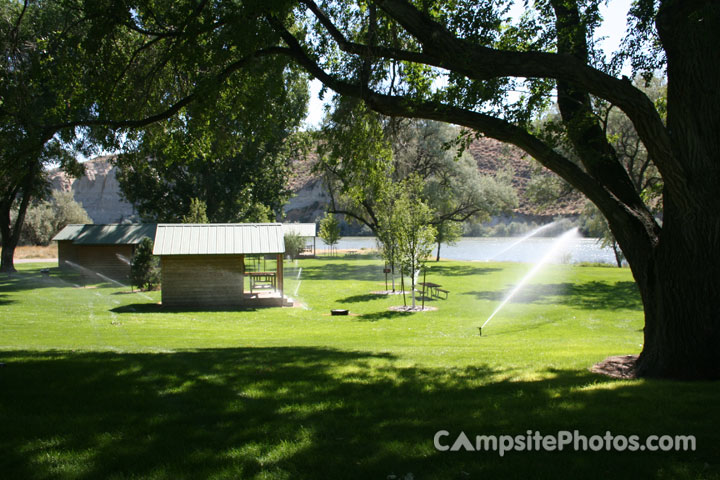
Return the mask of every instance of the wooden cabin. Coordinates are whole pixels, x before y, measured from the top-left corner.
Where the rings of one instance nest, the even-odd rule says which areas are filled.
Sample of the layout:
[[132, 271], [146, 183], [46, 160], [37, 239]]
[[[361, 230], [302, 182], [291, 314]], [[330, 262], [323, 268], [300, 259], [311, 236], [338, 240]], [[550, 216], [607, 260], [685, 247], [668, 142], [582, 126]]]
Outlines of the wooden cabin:
[[285, 223], [283, 227], [284, 234], [294, 234], [303, 238], [305, 242], [304, 250], [300, 252], [300, 256], [313, 257], [316, 255], [316, 243], [317, 231], [315, 223]]
[[129, 281], [130, 267], [135, 248], [144, 238], [154, 239], [156, 224], [109, 224], [105, 225], [85, 224], [71, 224], [62, 229], [53, 239], [58, 244], [58, 264], [62, 270], [74, 271], [92, 279], [101, 280], [103, 276], [125, 283]]
[[205, 307], [210, 308], [260, 306], [283, 306], [289, 304], [284, 296], [283, 281], [283, 259], [285, 248], [282, 224], [157, 224], [153, 254], [160, 257], [162, 287], [161, 291], [162, 305], [172, 307]]

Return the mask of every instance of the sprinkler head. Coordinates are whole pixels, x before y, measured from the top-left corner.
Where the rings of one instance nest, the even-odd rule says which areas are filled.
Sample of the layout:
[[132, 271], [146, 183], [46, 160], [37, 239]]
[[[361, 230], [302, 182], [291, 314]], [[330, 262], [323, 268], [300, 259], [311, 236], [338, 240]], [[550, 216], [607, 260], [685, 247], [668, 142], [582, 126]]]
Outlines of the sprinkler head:
[[478, 327], [479, 332], [479, 336], [482, 336], [482, 327]]

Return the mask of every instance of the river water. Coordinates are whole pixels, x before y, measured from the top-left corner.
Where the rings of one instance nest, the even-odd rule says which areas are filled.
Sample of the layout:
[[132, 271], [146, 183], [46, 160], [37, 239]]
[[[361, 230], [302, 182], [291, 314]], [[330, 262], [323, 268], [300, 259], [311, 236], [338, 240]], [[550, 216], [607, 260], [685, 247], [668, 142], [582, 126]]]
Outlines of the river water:
[[[533, 263], [539, 261], [551, 247], [555, 239], [542, 237], [530, 238], [506, 251], [502, 252], [519, 238], [491, 237], [463, 237], [454, 245], [441, 245], [441, 258], [457, 260], [480, 261], [508, 261]], [[615, 264], [615, 258], [610, 247], [602, 248], [598, 240], [594, 238], [574, 238], [569, 240], [566, 251], [560, 254], [558, 261], [565, 263], [594, 262]], [[343, 237], [335, 247], [339, 249], [359, 250], [376, 248], [376, 242], [375, 237]], [[317, 249], [323, 249], [327, 248], [324, 242], [317, 238]]]

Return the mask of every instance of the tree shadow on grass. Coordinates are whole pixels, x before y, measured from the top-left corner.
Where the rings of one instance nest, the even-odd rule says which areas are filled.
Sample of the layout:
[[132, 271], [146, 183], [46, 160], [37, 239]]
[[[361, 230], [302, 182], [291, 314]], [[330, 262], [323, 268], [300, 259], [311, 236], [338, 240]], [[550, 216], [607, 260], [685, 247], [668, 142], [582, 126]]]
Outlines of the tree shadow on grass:
[[[720, 421], [720, 409], [706, 408], [718, 401], [718, 383], [616, 382], [584, 371], [539, 369], [539, 379], [515, 380], [510, 373], [479, 365], [460, 368], [396, 367], [394, 355], [310, 347], [207, 349], [168, 353], [52, 352], [4, 351], [0, 357], [7, 364], [0, 369], [0, 414], [2, 422], [0, 469], [7, 478], [77, 477], [82, 478], [339, 478], [356, 479], [402, 477], [411, 472], [415, 478], [658, 478], [706, 477], [718, 474], [717, 453], [720, 435], [715, 427]], [[582, 435], [627, 434], [695, 434], [698, 451], [621, 454], [614, 452], [509, 452], [505, 458], [491, 452], [438, 452], [433, 446], [433, 438], [440, 429], [450, 432], [440, 443], [450, 445], [461, 431], [474, 439], [474, 435], [524, 435], [528, 429], [546, 434], [578, 429]]]
[[[600, 281], [593, 281], [577, 284], [567, 282], [551, 284], [532, 284], [524, 286], [512, 299], [510, 303], [561, 304], [586, 309], [599, 309], [616, 310], [620, 309], [639, 310], [643, 309], [642, 301], [635, 283], [627, 281], [611, 283]], [[472, 295], [481, 300], [502, 301], [515, 286], [511, 285], [507, 289], [496, 291], [467, 292], [466, 295]]]
[[16, 303], [16, 300], [10, 299], [6, 297], [9, 297], [5, 294], [0, 294], [0, 306], [7, 305], [14, 303]]
[[367, 294], [355, 295], [351, 296], [338, 300], [338, 303], [358, 303], [365, 302], [382, 299], [387, 296], [379, 294], [375, 294], [369, 293], [371, 294]]
[[383, 269], [382, 265], [353, 264], [345, 262], [341, 263], [329, 263], [319, 266], [307, 266], [303, 268], [301, 279], [334, 280], [356, 280], [379, 281], [384, 279]]
[[23, 291], [47, 288], [118, 288], [118, 285], [101, 279], [63, 270], [57, 267], [49, 268], [47, 274], [41, 272], [45, 267], [36, 266], [38, 267], [25, 269], [11, 274], [0, 274], [0, 291], [10, 292], [13, 291]]
[[453, 264], [455, 265], [437, 264], [429, 261], [427, 265], [428, 267], [427, 280], [432, 281], [431, 277], [435, 278], [438, 276], [459, 276], [482, 275], [490, 274], [501, 270], [500, 268], [494, 267], [483, 267], [465, 264], [459, 265]]
[[359, 316], [354, 318], [355, 321], [362, 322], [376, 322], [381, 320], [406, 318], [414, 314], [410, 312], [405, 312], [386, 310], [381, 311], [367, 314], [363, 314]]
[[132, 304], [122, 305], [109, 310], [112, 312], [120, 314], [133, 313], [178, 313], [201, 312], [215, 312], [256, 311], [261, 309], [276, 308], [283, 308], [276, 306], [254, 306], [250, 305], [236, 306], [225, 306], [221, 305], [211, 306], [184, 306], [170, 307], [164, 306], [160, 303], [136, 303]]

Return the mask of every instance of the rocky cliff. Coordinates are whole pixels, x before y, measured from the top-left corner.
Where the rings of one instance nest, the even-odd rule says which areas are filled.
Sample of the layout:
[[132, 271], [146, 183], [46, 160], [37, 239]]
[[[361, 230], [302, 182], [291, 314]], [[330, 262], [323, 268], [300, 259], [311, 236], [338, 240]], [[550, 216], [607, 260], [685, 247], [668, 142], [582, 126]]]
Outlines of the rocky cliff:
[[81, 203], [94, 223], [98, 224], [113, 223], [120, 223], [135, 217], [135, 212], [131, 204], [125, 201], [121, 196], [120, 188], [116, 176], [116, 169], [110, 162], [111, 156], [103, 156], [88, 161], [84, 163], [86, 171], [84, 176], [77, 178], [72, 178], [60, 170], [50, 171], [50, 179], [53, 190], [72, 191], [76, 201]]

